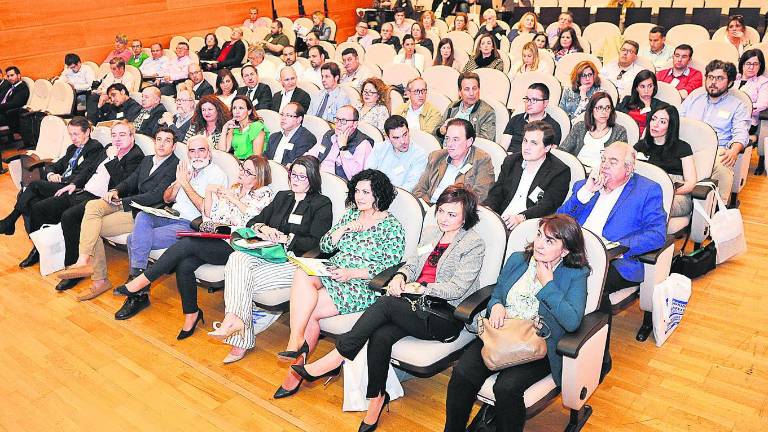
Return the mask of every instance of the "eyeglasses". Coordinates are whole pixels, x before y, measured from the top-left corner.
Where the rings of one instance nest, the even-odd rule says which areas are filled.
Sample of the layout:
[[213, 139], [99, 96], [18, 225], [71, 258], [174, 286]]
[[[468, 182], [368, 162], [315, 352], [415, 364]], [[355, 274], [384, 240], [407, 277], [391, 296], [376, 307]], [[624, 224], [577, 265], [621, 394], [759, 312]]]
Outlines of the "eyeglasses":
[[419, 95], [423, 95], [427, 93], [427, 89], [415, 89], [413, 90], [408, 90], [412, 93]]
[[307, 180], [308, 179], [308, 175], [298, 174], [292, 172], [291, 171], [290, 176], [292, 180], [300, 181], [302, 182]]
[[749, 67], [759, 67], [760, 65], [760, 63], [758, 62], [746, 62], [745, 61], [744, 66]]
[[299, 115], [287, 113], [280, 113], [281, 117], [293, 118], [297, 118], [300, 117]]
[[378, 92], [376, 91], [363, 90], [363, 95], [372, 96], [378, 95]]
[[609, 105], [610, 106], [595, 106], [594, 109], [595, 111], [602, 112], [609, 112], [613, 110], [613, 107]]
[[592, 72], [588, 73], [583, 73], [578, 76], [581, 78], [590, 78], [594, 77], [594, 73], [590, 73]]
[[244, 163], [240, 163], [240, 170], [242, 171], [249, 176], [255, 177], [256, 175], [257, 174], [253, 172], [246, 168]]
[[626, 54], [636, 54], [636, 52], [632, 49], [625, 48], [621, 48], [620, 51], [621, 53]]
[[132, 45], [132, 48], [140, 48], [143, 46], [139, 45]]
[[344, 126], [348, 123], [355, 122], [358, 120], [352, 119], [345, 119], [336, 117], [335, 120], [335, 122], [342, 126]]
[[728, 80], [727, 76], [719, 75], [706, 75], [705, 79], [709, 81], [719, 82], [723, 82]]
[[531, 98], [527, 97], [523, 97], [522, 99], [524, 103], [537, 103], [542, 102], [549, 99]]

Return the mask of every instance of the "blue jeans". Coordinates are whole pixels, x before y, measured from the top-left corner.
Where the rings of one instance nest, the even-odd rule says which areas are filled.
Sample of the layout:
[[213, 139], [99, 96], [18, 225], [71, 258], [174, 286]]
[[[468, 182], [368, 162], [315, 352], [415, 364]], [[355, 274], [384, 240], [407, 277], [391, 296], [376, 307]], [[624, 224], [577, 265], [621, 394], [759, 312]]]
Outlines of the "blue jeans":
[[177, 220], [159, 217], [143, 212], [139, 212], [136, 216], [132, 233], [128, 237], [128, 249], [131, 268], [146, 269], [148, 261], [150, 250], [165, 249], [177, 242], [176, 231], [190, 230], [190, 221], [182, 219]]

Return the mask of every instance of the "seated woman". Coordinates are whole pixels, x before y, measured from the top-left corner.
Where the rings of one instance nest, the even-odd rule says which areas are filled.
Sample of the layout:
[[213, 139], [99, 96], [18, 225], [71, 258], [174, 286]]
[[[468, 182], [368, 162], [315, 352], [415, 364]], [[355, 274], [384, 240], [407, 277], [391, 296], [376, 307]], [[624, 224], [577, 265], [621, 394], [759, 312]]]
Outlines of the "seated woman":
[[467, 13], [463, 12], [457, 12], [454, 21], [453, 27], [450, 31], [460, 31], [468, 33], [468, 23], [469, 21]]
[[[260, 213], [248, 221], [247, 225], [265, 239], [285, 245], [287, 251], [300, 256], [319, 247], [320, 239], [332, 225], [332, 204], [329, 198], [321, 194], [321, 178], [318, 159], [305, 155], [297, 158], [289, 167], [289, 190], [278, 192], [271, 203]], [[233, 346], [224, 360], [226, 364], [242, 359], [248, 349], [254, 348], [255, 340], [252, 318], [253, 295], [264, 291], [290, 288], [297, 267], [290, 262], [275, 263], [238, 251], [231, 254], [226, 262], [224, 298], [225, 304], [225, 317], [218, 328], [208, 334]]]
[[521, 53], [521, 60], [517, 61], [510, 69], [510, 76], [512, 80], [516, 74], [518, 74], [533, 71], [549, 72], [542, 62], [541, 64], [540, 61], [539, 50], [534, 42], [532, 41], [522, 46]]
[[674, 106], [661, 102], [659, 106], [651, 112], [648, 133], [634, 145], [634, 149], [648, 157], [648, 162], [661, 168], [668, 174], [674, 183], [675, 189], [674, 196], [670, 213], [670, 217], [688, 216], [693, 210], [691, 193], [697, 182], [696, 168], [692, 150], [689, 144], [679, 138], [680, 119], [678, 111]]
[[534, 12], [525, 12], [522, 16], [516, 26], [508, 33], [507, 38], [511, 42], [518, 36], [522, 34], [535, 33], [537, 30], [538, 22], [538, 18]]
[[648, 70], [642, 70], [636, 76], [633, 82], [631, 94], [624, 97], [620, 103], [616, 106], [616, 110], [628, 114], [637, 124], [639, 128], [640, 136], [642, 136], [650, 116], [650, 112], [656, 109], [661, 102], [659, 99], [655, 98], [658, 90], [657, 79], [655, 74]]
[[[552, 332], [547, 340], [547, 356], [539, 360], [510, 367], [500, 371], [493, 387], [496, 403], [496, 425], [498, 431], [523, 431], [527, 414], [523, 394], [528, 387], [550, 374], [557, 386], [561, 385], [562, 357], [556, 350], [559, 340], [567, 333], [578, 329], [584, 314], [587, 296], [587, 279], [590, 269], [587, 261], [581, 227], [570, 216], [558, 214], [540, 219], [538, 232], [532, 243], [522, 252], [513, 253], [505, 264], [487, 307], [487, 314], [491, 327], [500, 328], [505, 325], [505, 319], [535, 319], [538, 315]], [[478, 392], [486, 379], [495, 373], [486, 367], [481, 355], [482, 341], [477, 338], [466, 350], [453, 370], [447, 390], [445, 432], [466, 432], [468, 418]]]
[[600, 86], [601, 82], [597, 67], [590, 61], [581, 61], [573, 69], [570, 76], [571, 86], [564, 89], [559, 106], [570, 116], [568, 117], [572, 119], [582, 113], [586, 108], [588, 102], [593, 94], [602, 90]]
[[218, 39], [214, 33], [209, 33], [205, 35], [205, 44], [198, 52], [198, 57], [200, 61], [208, 62], [215, 61], [219, 55], [221, 51], [220, 47], [218, 45]]
[[205, 63], [201, 63], [201, 69], [208, 71], [214, 71], [225, 68], [230, 69], [240, 67], [246, 54], [246, 48], [244, 42], [242, 41], [243, 31], [241, 28], [237, 27], [232, 29], [230, 40], [225, 42], [221, 48], [219, 55], [214, 60], [214, 62]]
[[495, 45], [494, 46], [493, 37], [490, 33], [488, 33], [480, 36], [474, 56], [471, 57], [464, 67], [463, 72], [470, 72], [480, 68], [490, 68], [502, 71], [504, 64]]
[[247, 158], [252, 155], [260, 155], [269, 139], [270, 132], [254, 108], [250, 99], [244, 95], [236, 95], [231, 104], [231, 109], [232, 119], [226, 122], [222, 127], [222, 136], [220, 150], [232, 153], [238, 159], [242, 160]]
[[737, 77], [737, 87], [748, 95], [752, 101], [752, 112], [750, 134], [756, 134], [760, 113], [768, 108], [768, 77], [763, 75], [766, 69], [766, 62], [763, 52], [759, 49], [751, 49], [745, 51], [741, 56], [739, 62], [739, 74]]
[[542, 50], [546, 50], [548, 52], [552, 52], [549, 46], [548, 37], [545, 32], [539, 32], [534, 35], [533, 41], [536, 45], [538, 49]]
[[365, 80], [362, 86], [362, 102], [356, 105], [360, 114], [360, 120], [374, 126], [384, 134], [384, 123], [390, 115], [387, 107], [389, 106], [389, 87], [379, 78], [372, 77]]
[[[320, 246], [324, 253], [337, 252], [329, 261], [330, 277], [309, 276], [302, 270], [297, 270], [294, 275], [290, 301], [290, 336], [286, 351], [277, 354], [279, 356], [303, 364], [317, 344], [320, 331], [319, 320], [324, 318], [363, 311], [373, 304], [379, 295], [368, 288], [369, 281], [377, 274], [401, 261], [405, 246], [404, 230], [398, 219], [387, 211], [397, 192], [385, 174], [376, 170], [366, 169], [355, 175], [348, 184], [347, 204], [350, 208], [341, 220], [321, 239]], [[286, 397], [297, 392], [303, 378], [290, 370], [281, 387], [275, 392], [274, 399]]]
[[311, 382], [323, 377], [337, 375], [345, 359], [353, 360], [368, 342], [368, 385], [366, 398], [371, 399], [367, 415], [360, 426], [370, 431], [378, 422], [383, 406], [390, 402], [385, 387], [392, 346], [404, 337], [411, 336], [425, 340], [447, 341], [457, 337], [464, 325], [459, 321], [432, 316], [421, 317], [412, 306], [413, 300], [400, 295], [404, 293], [423, 296], [430, 296], [446, 300], [450, 310], [479, 288], [478, 279], [485, 251], [485, 244], [477, 231], [473, 229], [479, 220], [477, 209], [477, 196], [468, 188], [458, 184], [447, 187], [437, 200], [435, 214], [437, 225], [422, 240], [418, 255], [411, 256], [395, 276], [390, 280], [386, 289], [388, 295], [380, 297], [364, 312], [351, 330], [336, 341], [336, 349], [320, 359], [305, 366], [297, 365], [291, 367], [304, 379]]
[[417, 21], [412, 24], [411, 31], [411, 35], [413, 36], [415, 43], [428, 49], [431, 55], [434, 53], [434, 45], [422, 23]]
[[[435, 14], [432, 10], [428, 10], [423, 12], [420, 18], [419, 22], [422, 27], [423, 36], [426, 40], [430, 39], [432, 35], [439, 38], [440, 34], [439, 29], [435, 26], [436, 18]], [[412, 33], [413, 35], [413, 28]]]
[[743, 53], [751, 43], [746, 33], [746, 27], [743, 15], [733, 15], [728, 18], [727, 31], [724, 38], [725, 42], [733, 46], [738, 52], [741, 56]]
[[578, 39], [576, 32], [572, 27], [568, 27], [560, 32], [552, 49], [553, 53], [554, 51], [555, 60], [558, 61], [566, 55], [570, 53], [583, 52], [583, 49]]
[[[166, 274], [176, 273], [176, 284], [180, 294], [185, 321], [177, 339], [181, 340], [187, 338], [193, 334], [199, 321], [204, 321], [203, 311], [199, 309], [197, 302], [197, 284], [194, 272], [203, 264], [224, 265], [233, 251], [228, 242], [220, 239], [183, 237], [165, 251], [161, 257], [143, 273], [122, 286], [118, 287], [117, 291], [129, 295], [145, 289], [154, 281]], [[246, 222], [260, 214], [272, 202], [273, 194], [268, 185], [272, 182], [269, 161], [261, 155], [248, 157], [240, 166], [238, 181], [230, 187], [218, 185], [210, 185], [206, 188], [204, 214], [200, 230], [204, 232], [212, 232], [218, 224], [235, 228], [245, 226]]]
[[600, 91], [591, 96], [584, 112], [584, 119], [574, 124], [569, 134], [560, 146], [560, 149], [576, 156], [585, 164], [594, 167], [599, 166], [601, 155], [604, 148], [617, 141], [627, 141], [627, 133], [624, 127], [616, 123], [616, 117], [611, 96], [604, 92]]
[[400, 53], [396, 55], [392, 61], [395, 64], [409, 64], [420, 72], [419, 73], [423, 72], [425, 65], [425, 59], [423, 55], [416, 52], [416, 43], [413, 36], [409, 34], [407, 34], [402, 37], [402, 48]]
[[186, 144], [190, 138], [196, 135], [203, 135], [208, 138], [213, 148], [218, 149], [221, 138], [222, 126], [231, 118], [229, 110], [217, 96], [213, 95], [206, 95], [201, 97], [196, 107], [191, 120], [191, 124], [184, 138]]
[[217, 74], [215, 95], [223, 102], [225, 106], [231, 106], [233, 100], [236, 95], [237, 87], [237, 80], [229, 69], [224, 68], [224, 69], [219, 70]]
[[311, 32], [315, 32], [318, 36], [321, 41], [331, 41], [331, 30], [330, 26], [326, 25], [324, 21], [325, 17], [323, 13], [319, 11], [315, 11], [312, 15], [312, 19], [313, 27], [311, 28]]
[[459, 70], [460, 66], [459, 62], [455, 57], [453, 42], [450, 38], [444, 38], [440, 40], [437, 50], [438, 50], [433, 63], [434, 67], [439, 65], [452, 67], [455, 69]]

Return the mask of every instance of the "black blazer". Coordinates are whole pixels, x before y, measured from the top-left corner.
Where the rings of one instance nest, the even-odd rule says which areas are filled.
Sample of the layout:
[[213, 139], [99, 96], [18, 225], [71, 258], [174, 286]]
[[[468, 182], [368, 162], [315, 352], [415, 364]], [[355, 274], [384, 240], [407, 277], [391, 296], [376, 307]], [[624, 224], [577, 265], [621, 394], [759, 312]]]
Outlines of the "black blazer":
[[198, 88], [194, 91], [195, 97], [198, 101], [202, 96], [214, 94], [214, 90], [212, 86], [205, 80], [203, 80], [200, 84]]
[[[295, 102], [300, 104], [304, 108], [305, 112], [308, 112], [311, 101], [311, 97], [307, 92], [300, 88], [296, 87], [293, 92], [290, 102]], [[282, 101], [283, 96], [282, 91], [277, 91], [272, 97], [272, 101], [270, 109], [275, 112], [279, 112]]]
[[382, 43], [391, 45], [395, 48], [395, 52], [398, 53], [402, 47], [401, 48], [401, 43], [399, 37], [395, 35], [393, 35], [386, 41], [382, 41], [382, 38], [378, 38], [373, 40], [372, 42], [373, 44], [378, 43]]
[[[189, 130], [191, 123], [191, 116], [188, 120], [179, 127], [176, 127], [175, 123], [172, 123], [168, 126], [173, 130], [176, 142], [183, 142], [187, 132]], [[174, 113], [174, 122], [178, 115]]]
[[292, 251], [297, 255], [302, 255], [308, 251], [319, 248], [320, 238], [332, 227], [332, 205], [329, 198], [318, 193], [308, 194], [296, 207], [294, 214], [301, 216], [301, 222], [297, 224], [288, 223], [288, 220], [295, 203], [294, 193], [290, 191], [278, 191], [273, 200], [263, 211], [248, 222], [246, 226], [251, 226], [257, 223], [263, 223], [286, 234], [294, 234], [294, 238], [288, 246], [288, 250]]
[[221, 51], [221, 49], [217, 45], [213, 45], [215, 46], [210, 49], [204, 46], [198, 53], [199, 60], [214, 61], [217, 59]]
[[145, 156], [137, 168], [126, 178], [122, 181], [114, 188], [122, 199], [123, 207], [124, 211], [131, 211], [134, 209], [130, 205], [133, 201], [145, 206], [153, 206], [163, 202], [163, 193], [174, 180], [175, 182], [176, 168], [179, 160], [175, 154], [171, 154], [151, 175], [150, 173], [153, 163], [154, 156]]
[[246, 49], [244, 44], [241, 40], [237, 40], [233, 45], [231, 41], [225, 42], [221, 49], [223, 51], [227, 46], [232, 45], [232, 49], [228, 53], [226, 57], [222, 62], [218, 63], [217, 69], [227, 68], [230, 69], [240, 67], [244, 58], [246, 53]]
[[[87, 164], [90, 160], [98, 156], [98, 155], [103, 149], [103, 145], [98, 141], [92, 138], [84, 145], [76, 166], [69, 177], [70, 178], [75, 177]], [[67, 149], [64, 156], [45, 169], [42, 177], [45, 178], [50, 173], [54, 173], [63, 175], [67, 168], [70, 160], [74, 154], [77, 148], [73, 143]]]
[[142, 108], [140, 104], [131, 98], [129, 98], [122, 106], [116, 106], [110, 103], [106, 103], [96, 111], [96, 122], [116, 120], [119, 113], [123, 114], [122, 118], [130, 122], [133, 122], [140, 112]]
[[[254, 109], [270, 109], [272, 102], [272, 95], [270, 87], [267, 84], [259, 83], [256, 87], [256, 89], [251, 99], [254, 105]], [[247, 95], [248, 89], [245, 85], [242, 87], [238, 88], [236, 94], [239, 95]]]
[[[108, 189], [112, 189], [137, 169], [144, 156], [142, 150], [135, 144], [128, 153], [124, 155], [122, 159], [115, 158], [104, 165], [110, 176], [108, 185]], [[110, 144], [88, 161], [78, 173], [70, 178], [69, 183], [75, 184], [76, 188], [83, 188], [85, 185], [96, 172], [99, 166], [107, 157], [106, 149], [113, 145]]]
[[[13, 92], [8, 97], [5, 103], [0, 104], [0, 112], [6, 113], [12, 110], [18, 109], [24, 106], [28, 100], [30, 95], [30, 90], [24, 81], [20, 81], [13, 89]], [[8, 89], [0, 93], [0, 102], [4, 99], [6, 95], [11, 89], [10, 83], [6, 81]]]
[[[563, 204], [569, 188], [570, 178], [570, 171], [567, 165], [549, 152], [535, 176], [529, 189], [526, 193], [526, 210], [521, 213], [528, 219], [536, 218], [552, 214]], [[505, 210], [510, 203], [516, 191], [523, 172], [523, 162], [522, 153], [513, 153], [506, 157], [503, 163], [498, 180], [492, 186], [483, 204], [500, 214]], [[537, 187], [542, 190], [537, 195], [537, 202], [532, 201], [531, 196]]]
[[135, 132], [137, 133], [152, 137], [154, 137], [157, 130], [160, 126], [158, 122], [166, 111], [165, 105], [158, 103], [150, 112], [149, 116], [142, 124], [140, 128]]
[[294, 144], [293, 149], [285, 151], [282, 156], [281, 160], [274, 160], [275, 153], [279, 143], [283, 136], [282, 130], [271, 134], [264, 155], [269, 159], [284, 165], [292, 162], [297, 158], [305, 153], [316, 144], [316, 137], [307, 129], [300, 125], [293, 135], [292, 135], [288, 142]]

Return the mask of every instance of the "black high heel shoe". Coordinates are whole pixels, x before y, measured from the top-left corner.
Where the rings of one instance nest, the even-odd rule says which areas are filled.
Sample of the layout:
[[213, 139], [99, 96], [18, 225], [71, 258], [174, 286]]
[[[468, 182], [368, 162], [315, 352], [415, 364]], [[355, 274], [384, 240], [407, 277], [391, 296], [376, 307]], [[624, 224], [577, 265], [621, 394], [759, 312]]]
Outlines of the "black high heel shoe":
[[205, 323], [203, 311], [200, 309], [198, 309], [198, 314], [193, 325], [190, 330], [181, 330], [177, 337], [177, 340], [182, 340], [187, 338], [193, 335], [199, 322]]
[[274, 399], [279, 399], [288, 397], [293, 395], [298, 392], [304, 380], [303, 376], [299, 381], [297, 385], [293, 389], [287, 390], [282, 386], [280, 386], [273, 396]]
[[285, 360], [294, 360], [303, 355], [307, 355], [309, 351], [309, 345], [305, 340], [301, 347], [296, 351], [287, 351], [277, 352], [277, 356]]
[[330, 381], [334, 378], [340, 375], [342, 365], [340, 365], [336, 368], [323, 374], [318, 376], [314, 376], [308, 373], [308, 372], [303, 364], [296, 365], [291, 365], [291, 369], [295, 372], [304, 380], [308, 382], [313, 382], [318, 380], [322, 378], [328, 378], [323, 386], [327, 386]]
[[368, 424], [363, 421], [360, 425], [358, 432], [371, 432], [376, 430], [382, 413], [385, 407], [389, 413], [389, 407], [390, 397], [386, 391], [384, 393], [384, 401], [378, 415], [375, 424]]

